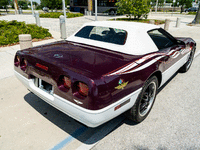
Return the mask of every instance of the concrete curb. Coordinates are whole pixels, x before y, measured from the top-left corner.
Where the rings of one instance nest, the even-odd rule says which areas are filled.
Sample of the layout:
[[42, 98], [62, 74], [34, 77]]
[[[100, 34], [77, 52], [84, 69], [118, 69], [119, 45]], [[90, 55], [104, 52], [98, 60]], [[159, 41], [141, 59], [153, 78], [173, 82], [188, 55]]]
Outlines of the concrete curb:
[[[44, 40], [42, 41], [32, 42], [33, 46], [37, 46], [49, 43], [61, 40], [62, 39], [57, 39], [53, 38], [53, 39]], [[16, 44], [16, 45], [6, 47], [2, 47], [0, 48], [0, 52], [12, 50], [20, 50], [20, 44]]]

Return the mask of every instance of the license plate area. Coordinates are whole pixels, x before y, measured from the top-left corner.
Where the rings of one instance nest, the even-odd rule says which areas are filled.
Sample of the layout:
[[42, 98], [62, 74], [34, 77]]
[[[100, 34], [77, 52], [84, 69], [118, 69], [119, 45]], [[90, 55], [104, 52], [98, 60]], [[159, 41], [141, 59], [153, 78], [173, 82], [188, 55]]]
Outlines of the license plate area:
[[39, 78], [36, 78], [35, 76], [34, 81], [35, 86], [46, 92], [50, 94], [53, 94], [53, 86], [50, 84]]

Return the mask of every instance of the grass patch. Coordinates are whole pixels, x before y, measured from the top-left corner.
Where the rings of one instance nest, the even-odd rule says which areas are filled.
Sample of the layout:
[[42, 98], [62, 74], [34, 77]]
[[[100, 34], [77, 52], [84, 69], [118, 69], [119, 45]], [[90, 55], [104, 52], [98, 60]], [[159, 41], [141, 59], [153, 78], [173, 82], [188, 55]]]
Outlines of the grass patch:
[[[52, 12], [48, 13], [41, 13], [40, 16], [42, 18], [59, 18], [61, 14], [62, 15], [65, 15], [63, 13], [57, 12]], [[79, 13], [66, 13], [67, 18], [69, 18], [80, 17], [84, 15], [80, 13]]]
[[[11, 14], [15, 14], [15, 11], [7, 11], [9, 12], [4, 11], [0, 11], [0, 13], [3, 13], [4, 15]], [[22, 11], [22, 14], [32, 14], [32, 12], [28, 12]]]
[[15, 20], [11, 21], [7, 21], [3, 20], [4, 21], [0, 21], [0, 46], [11, 45], [13, 45], [19, 42], [18, 34], [31, 34], [33, 40], [34, 39], [40, 39], [40, 40], [48, 38], [52, 38], [52, 36], [50, 32], [49, 34], [49, 30], [41, 27], [36, 26], [36, 24], [25, 24], [25, 22], [18, 22]]
[[[137, 19], [131, 18], [133, 19], [125, 18], [118, 18], [115, 20], [120, 21], [126, 21], [135, 22], [148, 23], [150, 22], [150, 19]], [[165, 22], [165, 20], [154, 20], [156, 25], [164, 24]], [[112, 20], [114, 20], [113, 18]]]
[[196, 15], [197, 12], [188, 12], [187, 16], [188, 15]]

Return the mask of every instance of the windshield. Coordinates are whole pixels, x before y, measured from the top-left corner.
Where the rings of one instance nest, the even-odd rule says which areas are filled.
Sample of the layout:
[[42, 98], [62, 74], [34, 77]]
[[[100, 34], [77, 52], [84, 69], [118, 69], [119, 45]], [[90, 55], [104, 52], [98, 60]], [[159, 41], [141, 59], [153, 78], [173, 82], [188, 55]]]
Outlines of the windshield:
[[84, 26], [79, 32], [74, 35], [77, 37], [79, 37], [93, 40], [106, 42], [120, 45], [124, 45], [126, 41], [127, 33], [125, 30], [113, 28], [108, 27], [94, 26]]

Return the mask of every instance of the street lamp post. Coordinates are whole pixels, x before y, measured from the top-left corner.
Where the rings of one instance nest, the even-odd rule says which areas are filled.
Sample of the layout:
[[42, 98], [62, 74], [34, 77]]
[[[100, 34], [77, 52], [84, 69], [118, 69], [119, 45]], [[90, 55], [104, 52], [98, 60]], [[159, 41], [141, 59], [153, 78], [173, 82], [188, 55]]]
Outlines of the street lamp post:
[[97, 21], [97, 0], [95, 0], [95, 21]]
[[173, 0], [173, 5], [172, 14], [173, 16], [174, 10], [174, 4], [176, 1], [177, 0]]
[[157, 13], [158, 1], [158, 0], [156, 1], [155, 12], [156, 13]]
[[66, 19], [66, 15], [65, 4], [65, 0], [62, 0], [63, 6], [63, 11], [65, 19]]
[[34, 17], [33, 5], [32, 0], [31, 0], [31, 4], [32, 14]]
[[152, 13], [152, 0], [150, 3], [151, 7], [150, 12], [150, 16]]

